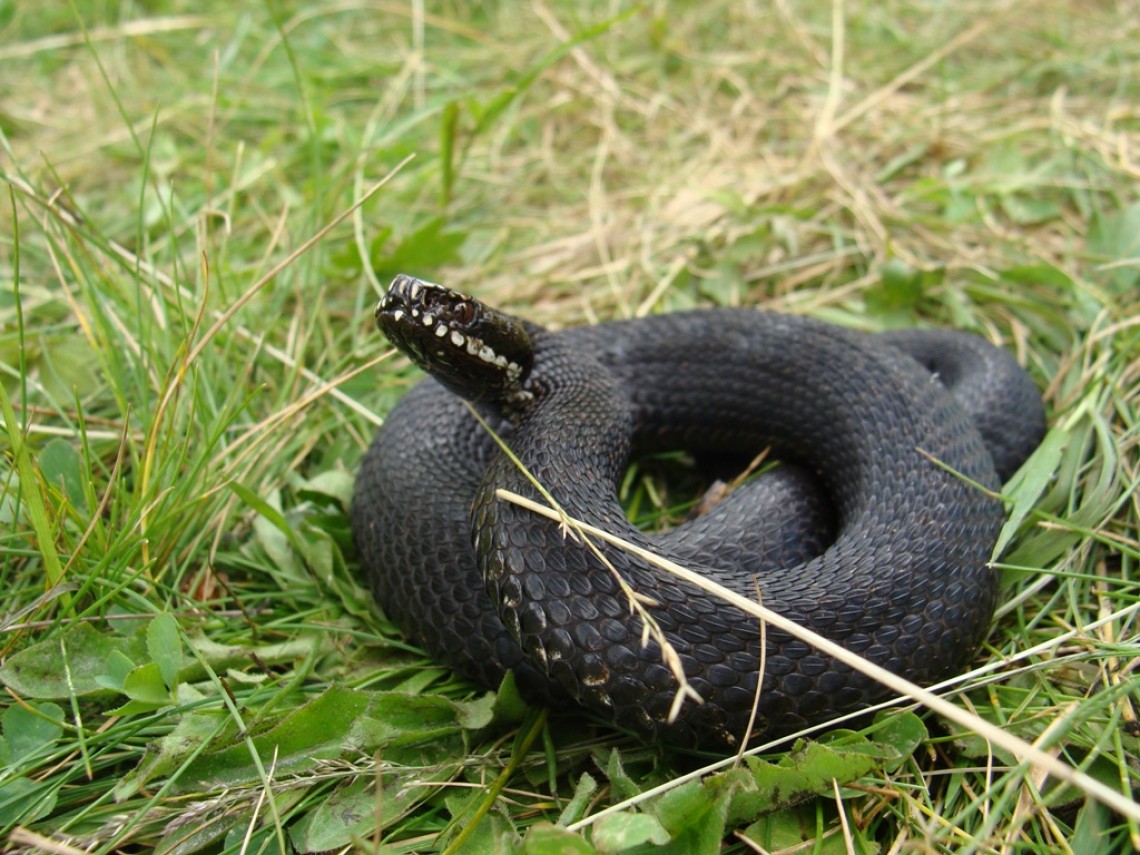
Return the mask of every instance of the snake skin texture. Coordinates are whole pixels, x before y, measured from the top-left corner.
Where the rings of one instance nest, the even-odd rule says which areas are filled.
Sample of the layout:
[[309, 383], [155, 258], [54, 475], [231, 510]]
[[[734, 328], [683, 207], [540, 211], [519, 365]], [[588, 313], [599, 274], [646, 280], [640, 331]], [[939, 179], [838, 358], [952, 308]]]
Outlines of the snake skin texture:
[[[911, 331], [870, 336], [800, 316], [711, 308], [551, 333], [526, 323], [535, 358], [525, 385], [535, 404], [512, 422], [489, 401], [478, 409], [528, 470], [569, 514], [692, 567], [767, 607], [922, 685], [961, 671], [987, 632], [997, 597], [997, 575], [987, 564], [1003, 519], [1003, 505], [969, 482], [996, 490], [1037, 445], [1045, 426], [1040, 394], [1011, 356], [974, 336], [946, 331]], [[530, 698], [572, 700], [621, 727], [670, 743], [721, 750], [781, 735], [864, 708], [889, 696], [884, 687], [779, 631], [768, 629], [761, 687], [758, 621], [615, 547], [598, 547], [633, 589], [657, 603], [648, 610], [678, 654], [687, 679], [703, 701], [686, 700], [675, 721], [668, 718], [678, 686], [656, 642], [642, 643], [643, 628], [607, 567], [556, 524], [496, 497], [498, 487], [543, 500], [456, 395], [429, 377], [414, 387], [392, 411], [367, 452], [357, 479], [351, 520], [364, 571], [384, 612], [435, 658], [481, 686], [496, 688], [509, 668]], [[706, 514], [661, 535], [644, 534], [628, 522], [615, 494], [632, 455], [663, 449], [735, 453], [746, 459], [768, 447], [785, 465], [744, 485]], [[758, 688], [760, 711], [750, 732], [747, 727]]]

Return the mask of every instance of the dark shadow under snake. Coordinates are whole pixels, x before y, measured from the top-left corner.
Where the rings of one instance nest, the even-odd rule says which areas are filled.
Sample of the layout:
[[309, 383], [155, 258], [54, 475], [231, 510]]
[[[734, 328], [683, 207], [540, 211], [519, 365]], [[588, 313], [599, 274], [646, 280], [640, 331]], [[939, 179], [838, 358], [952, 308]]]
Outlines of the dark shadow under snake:
[[[702, 702], [686, 701], [675, 721], [668, 718], [679, 685], [655, 640], [642, 644], [642, 626], [608, 568], [555, 524], [496, 497], [498, 487], [542, 499], [462, 401], [471, 400], [524, 466], [570, 515], [701, 570], [746, 598], [761, 592], [764, 605], [921, 685], [960, 671], [989, 629], [999, 581], [988, 563], [1003, 517], [1003, 505], [989, 494], [1036, 448], [1045, 428], [1040, 394], [1009, 354], [972, 335], [935, 330], [866, 335], [807, 318], [742, 309], [696, 310], [552, 333], [497, 312], [467, 296], [401, 275], [377, 308], [377, 320], [392, 342], [435, 376], [414, 387], [390, 413], [361, 465], [352, 510], [353, 533], [371, 586], [383, 610], [413, 639], [465, 677], [493, 689], [510, 668], [524, 692], [535, 698], [569, 697], [620, 726], [674, 743], [720, 748], [786, 733], [866, 707], [889, 696], [884, 687], [783, 633], [769, 630], [758, 718], [746, 734], [757, 688], [760, 632], [756, 620], [614, 547], [600, 547], [612, 566], [636, 591], [656, 603], [649, 609]], [[661, 536], [648, 536], [629, 524], [615, 495], [631, 454], [667, 448], [754, 455], [768, 445], [787, 464], [735, 491], [708, 513]]]

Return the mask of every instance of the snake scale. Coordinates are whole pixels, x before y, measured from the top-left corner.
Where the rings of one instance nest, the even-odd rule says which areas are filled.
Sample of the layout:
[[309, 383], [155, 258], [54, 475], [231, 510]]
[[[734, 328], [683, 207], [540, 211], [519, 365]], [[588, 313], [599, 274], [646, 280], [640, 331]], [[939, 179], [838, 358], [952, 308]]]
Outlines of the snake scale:
[[[927, 684], [960, 671], [988, 630], [997, 596], [998, 578], [988, 562], [1005, 513], [992, 494], [1036, 447], [1046, 427], [1040, 394], [1010, 355], [975, 336], [942, 330], [865, 334], [804, 317], [745, 309], [699, 309], [554, 332], [506, 315], [463, 294], [401, 274], [376, 309], [377, 324], [394, 344], [431, 375], [402, 398], [379, 430], [357, 476], [351, 523], [363, 566], [381, 608], [412, 639], [466, 678], [493, 689], [511, 669], [524, 693], [536, 699], [571, 699], [615, 724], [669, 743], [726, 749], [854, 712], [889, 696], [882, 686], [790, 636], [768, 628], [761, 687], [758, 621], [617, 547], [598, 545], [611, 568], [559, 526], [495, 495], [501, 487], [541, 501], [527, 474], [500, 449], [487, 426], [504, 439], [519, 462], [569, 515], [675, 559], [781, 614], [916, 682]], [[628, 521], [615, 495], [632, 455], [667, 449], [752, 456], [769, 446], [784, 464], [744, 484], [702, 515], [659, 536], [642, 533]], [[643, 628], [613, 570], [639, 594], [700, 701], [688, 700], [670, 717], [679, 684], [654, 636], [643, 644]]]

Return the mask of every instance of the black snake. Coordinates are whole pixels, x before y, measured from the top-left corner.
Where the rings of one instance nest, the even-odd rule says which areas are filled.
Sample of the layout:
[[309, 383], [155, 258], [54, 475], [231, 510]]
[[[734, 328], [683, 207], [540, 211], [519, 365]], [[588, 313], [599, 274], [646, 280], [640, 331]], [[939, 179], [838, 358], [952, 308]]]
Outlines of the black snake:
[[[803, 317], [741, 309], [695, 310], [551, 333], [440, 286], [400, 275], [376, 309], [377, 322], [392, 342], [434, 377], [416, 385], [390, 413], [363, 462], [356, 484], [351, 523], [364, 567], [379, 603], [412, 639], [467, 678], [494, 688], [509, 668], [532, 698], [571, 698], [620, 726], [676, 743], [725, 748], [764, 736], [779, 735], [865, 707], [889, 694], [881, 685], [782, 633], [769, 629], [758, 717], [746, 733], [757, 689], [760, 633], [756, 620], [616, 547], [599, 546], [613, 570], [556, 524], [495, 496], [500, 487], [540, 500], [538, 492], [463, 401], [470, 400], [527, 471], [573, 517], [665, 554], [784, 615], [915, 682], [928, 683], [959, 671], [989, 629], [999, 581], [988, 560], [1003, 519], [1003, 504], [989, 495], [1033, 450], [1045, 430], [1040, 394], [1012, 357], [975, 336], [936, 330], [867, 335]], [[645, 535], [628, 522], [614, 492], [633, 454], [668, 448], [753, 455], [769, 445], [786, 464], [743, 485], [703, 515], [662, 535]], [[701, 702], [689, 700], [669, 719], [679, 682], [616, 582], [613, 569], [642, 597]]]

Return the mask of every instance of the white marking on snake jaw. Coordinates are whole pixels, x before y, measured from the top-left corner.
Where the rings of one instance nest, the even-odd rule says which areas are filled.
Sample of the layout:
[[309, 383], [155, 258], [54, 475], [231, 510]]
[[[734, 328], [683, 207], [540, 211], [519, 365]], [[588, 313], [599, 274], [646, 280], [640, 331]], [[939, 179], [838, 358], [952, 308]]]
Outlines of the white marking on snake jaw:
[[496, 365], [506, 370], [509, 377], [514, 378], [521, 374], [521, 368], [513, 363], [508, 362], [506, 357], [497, 353], [489, 346], [483, 343], [480, 339], [469, 337], [465, 339], [457, 332], [453, 332], [451, 339], [456, 346], [462, 346], [466, 343], [466, 350], [470, 356], [474, 356], [486, 363]]
[[433, 325], [435, 321], [434, 316], [429, 313], [425, 313], [421, 319], [424, 326], [429, 327]]
[[474, 338], [468, 338], [466, 347], [468, 354], [482, 358], [483, 351], [490, 351], [490, 348], [483, 344], [481, 340]]
[[[464, 346], [465, 341], [465, 337], [459, 332], [455, 330], [452, 330], [450, 336], [452, 344], [458, 347]], [[442, 335], [441, 331], [436, 333]]]
[[394, 320], [398, 322], [402, 320], [405, 316], [405, 312], [401, 309], [396, 309], [392, 316]]
[[441, 324], [436, 327], [435, 332], [436, 336], [441, 338], [447, 335], [448, 329], [445, 325]]

